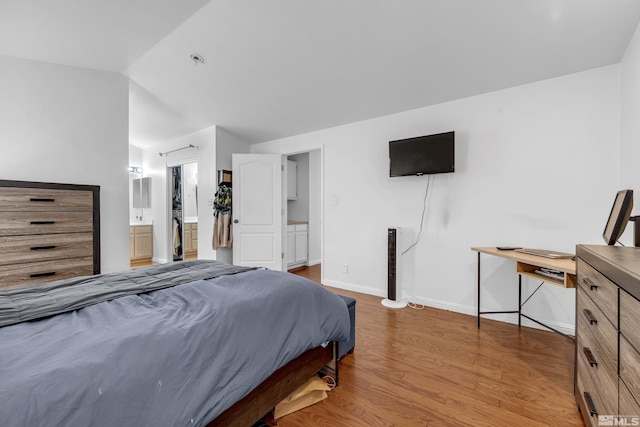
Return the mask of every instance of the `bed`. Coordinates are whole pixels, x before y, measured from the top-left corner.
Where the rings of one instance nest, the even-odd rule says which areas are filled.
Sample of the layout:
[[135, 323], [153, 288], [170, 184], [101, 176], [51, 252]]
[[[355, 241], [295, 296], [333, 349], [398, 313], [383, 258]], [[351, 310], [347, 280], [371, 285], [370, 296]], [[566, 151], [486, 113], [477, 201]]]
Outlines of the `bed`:
[[350, 331], [349, 311], [341, 298], [309, 280], [283, 272], [233, 266], [215, 261], [188, 261], [136, 269], [118, 274], [106, 274], [46, 283], [23, 289], [0, 290], [0, 417], [3, 426], [177, 426], [250, 425], [268, 412], [276, 403], [335, 357], [337, 350], [334, 342], [347, 339]]

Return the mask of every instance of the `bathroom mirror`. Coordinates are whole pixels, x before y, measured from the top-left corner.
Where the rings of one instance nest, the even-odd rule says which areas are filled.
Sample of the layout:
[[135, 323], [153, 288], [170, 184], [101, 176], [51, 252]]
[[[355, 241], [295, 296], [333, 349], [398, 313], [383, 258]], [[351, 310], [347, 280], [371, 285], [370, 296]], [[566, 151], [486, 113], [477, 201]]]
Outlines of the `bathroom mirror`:
[[132, 203], [134, 208], [150, 208], [150, 194], [151, 178], [147, 177], [145, 178], [139, 178], [133, 179], [132, 192], [133, 190]]

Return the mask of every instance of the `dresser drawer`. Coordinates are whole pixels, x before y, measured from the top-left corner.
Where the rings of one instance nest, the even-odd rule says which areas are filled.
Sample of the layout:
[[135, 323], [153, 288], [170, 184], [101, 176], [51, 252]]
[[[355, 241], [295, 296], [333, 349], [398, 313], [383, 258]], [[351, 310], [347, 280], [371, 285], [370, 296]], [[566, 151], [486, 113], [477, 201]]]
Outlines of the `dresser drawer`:
[[33, 235], [25, 236], [20, 236], [0, 237], [0, 265], [18, 264], [28, 262], [56, 260], [81, 257], [93, 256], [93, 233], [72, 233], [69, 234]]
[[84, 257], [58, 261], [50, 261], [0, 266], [0, 289], [12, 288], [80, 276], [93, 275], [93, 257]]
[[90, 232], [93, 230], [93, 214], [91, 211], [83, 212], [57, 212], [0, 212], [0, 236], [10, 236], [59, 233]]
[[612, 352], [606, 355], [615, 361], [617, 358], [617, 330], [608, 320], [608, 319], [589, 297], [587, 296], [581, 288], [577, 288], [577, 320], [578, 336], [583, 331], [588, 331], [593, 337], [595, 342], [599, 344], [603, 348]]
[[84, 211], [91, 212], [93, 208], [93, 191], [34, 188], [6, 187], [0, 187], [0, 211], [59, 211], [63, 210]]
[[596, 304], [615, 327], [618, 328], [618, 321], [617, 317], [618, 309], [618, 287], [603, 275], [579, 258], [577, 262], [578, 282], [579, 286]]
[[640, 355], [636, 349], [630, 344], [624, 336], [620, 336], [620, 377], [626, 384], [628, 386], [629, 390], [636, 400], [640, 400]]
[[597, 339], [592, 333], [587, 322], [583, 318], [579, 318], [577, 326], [577, 340], [576, 345], [577, 359], [582, 359], [582, 365], [589, 374], [595, 384], [599, 384], [599, 388], [603, 399], [607, 398], [616, 401], [618, 382], [618, 359], [617, 355], [618, 349], [615, 330], [609, 331], [599, 336], [607, 339]]
[[640, 351], [640, 302], [625, 291], [621, 290], [620, 293], [620, 332], [626, 337], [630, 344]]
[[130, 226], [130, 233], [135, 234], [152, 234], [153, 229], [153, 225], [138, 225], [134, 226]]
[[631, 415], [640, 416], [640, 406], [631, 393], [623, 381], [620, 382], [619, 407], [619, 413], [625, 415]]
[[[579, 334], [577, 345], [577, 360], [579, 373], [585, 378], [589, 377], [590, 383], [598, 385], [596, 390], [598, 398], [599, 406], [607, 414], [616, 414], [618, 402], [618, 378], [617, 371], [612, 372], [604, 362], [604, 358], [597, 354], [597, 346], [581, 340]], [[589, 349], [591, 360], [587, 355], [585, 349]], [[589, 334], [581, 334], [583, 336]]]
[[[577, 388], [576, 392], [584, 419], [588, 426], [597, 427], [599, 426], [598, 415], [604, 415], [609, 413], [602, 403], [599, 393], [593, 382], [587, 373], [581, 371], [579, 362], [576, 382]], [[589, 404], [587, 401], [587, 394], [590, 399]]]

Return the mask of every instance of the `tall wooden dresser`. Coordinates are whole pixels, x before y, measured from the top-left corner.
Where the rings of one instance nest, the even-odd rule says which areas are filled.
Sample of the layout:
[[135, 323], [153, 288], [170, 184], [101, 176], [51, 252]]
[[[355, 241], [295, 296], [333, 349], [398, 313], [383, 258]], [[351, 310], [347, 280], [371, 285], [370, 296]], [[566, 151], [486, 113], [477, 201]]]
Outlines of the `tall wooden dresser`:
[[[586, 245], [578, 245], [576, 249], [577, 258], [576, 325], [576, 357], [575, 398], [587, 426], [597, 426], [602, 423], [615, 422], [634, 422], [640, 418], [640, 248]], [[629, 424], [607, 424], [612, 425], [633, 425]], [[615, 418], [624, 416], [632, 418]]]
[[0, 180], [0, 289], [26, 286], [47, 281], [100, 273], [100, 203], [99, 186], [47, 183]]

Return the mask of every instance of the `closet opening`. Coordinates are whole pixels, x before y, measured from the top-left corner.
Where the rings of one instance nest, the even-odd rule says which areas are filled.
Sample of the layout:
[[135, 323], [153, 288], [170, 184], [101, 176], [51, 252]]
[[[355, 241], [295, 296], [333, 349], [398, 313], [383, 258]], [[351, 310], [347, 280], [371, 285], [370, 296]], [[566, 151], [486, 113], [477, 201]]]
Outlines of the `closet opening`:
[[169, 248], [170, 253], [167, 259], [171, 261], [178, 261], [194, 259], [198, 258], [197, 248], [198, 224], [198, 172], [197, 161], [168, 167], [168, 178], [170, 199], [169, 206], [170, 225]]

